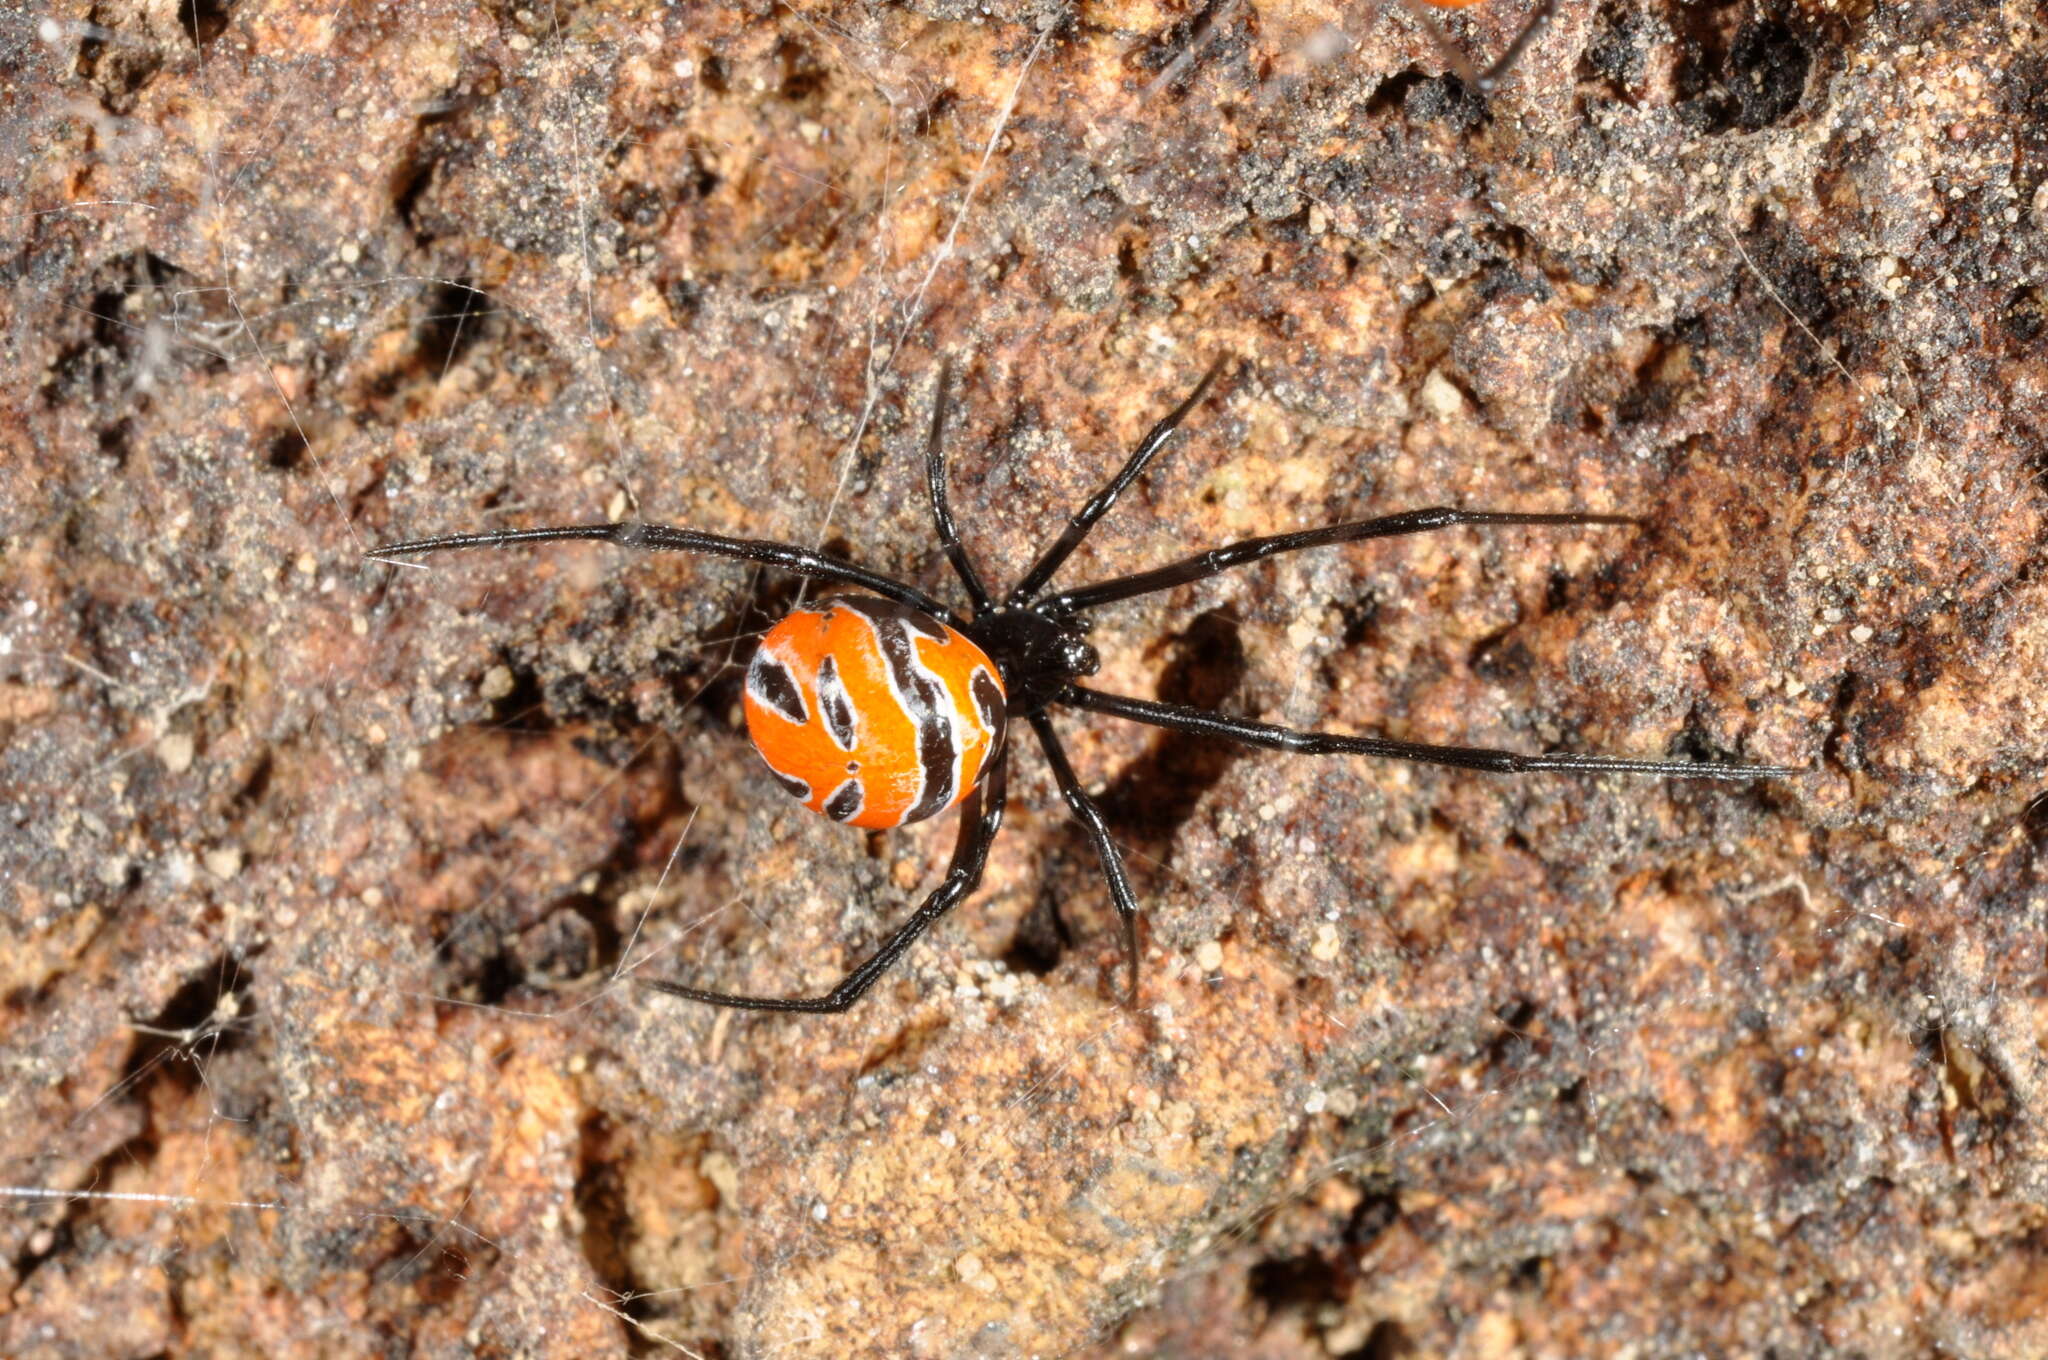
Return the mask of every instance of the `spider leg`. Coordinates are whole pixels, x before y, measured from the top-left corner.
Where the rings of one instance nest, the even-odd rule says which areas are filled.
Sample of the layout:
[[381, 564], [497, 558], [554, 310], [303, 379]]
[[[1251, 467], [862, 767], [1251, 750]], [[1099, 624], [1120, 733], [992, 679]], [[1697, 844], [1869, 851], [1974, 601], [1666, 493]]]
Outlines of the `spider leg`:
[[1541, 525], [1636, 525], [1641, 522], [1629, 516], [1583, 513], [1542, 514], [1470, 511], [1440, 507], [1400, 513], [1303, 531], [1251, 538], [1201, 553], [1163, 567], [1061, 592], [1045, 600], [1041, 606], [1056, 614], [1073, 612], [1182, 585], [1278, 554], [1343, 543], [1410, 534], [1460, 526]]
[[1500, 58], [1483, 71], [1479, 70], [1456, 44], [1451, 41], [1429, 12], [1434, 7], [1425, 0], [1401, 0], [1404, 6], [1422, 27], [1461, 82], [1482, 94], [1491, 92], [1548, 25], [1555, 8], [1556, 0], [1542, 0], [1534, 13]]
[[992, 603], [982, 579], [960, 541], [947, 501], [945, 467], [942, 446], [944, 425], [948, 407], [952, 365], [949, 358], [941, 365], [933, 402], [933, 411], [926, 453], [927, 481], [936, 530], [944, 551], [968, 593], [977, 614], [990, 612]]
[[868, 960], [855, 967], [825, 996], [787, 998], [730, 994], [654, 979], [642, 979], [642, 985], [683, 998], [729, 1008], [784, 1012], [833, 1013], [848, 1011], [927, 929], [972, 892], [982, 876], [991, 846], [1002, 824], [1006, 792], [1006, 762], [999, 758], [982, 785], [962, 805], [958, 836], [946, 878]]
[[1127, 966], [1127, 1006], [1136, 1007], [1138, 999], [1138, 977], [1137, 904], [1126, 875], [1121, 854], [1110, 834], [1098, 808], [1083, 789], [1047, 714], [1042, 711], [1030, 714], [1030, 722], [1051, 767], [1060, 790], [1075, 818], [1081, 823], [1093, 843], [1110, 888], [1112, 899], [1120, 918]]
[[1519, 61], [1527, 49], [1546, 29], [1553, 15], [1557, 0], [1542, 0], [1536, 10], [1503, 54], [1479, 76], [1477, 87], [1482, 93], [1490, 92], [1498, 83]]
[[1114, 505], [1121, 494], [1142, 473], [1168, 439], [1205, 395], [1231, 357], [1226, 354], [1215, 360], [1188, 397], [1149, 431], [1117, 474], [1075, 514], [1055, 542], [1047, 548], [1009, 595], [1009, 604], [1014, 607], [1024, 604], [1039, 592], [1097, 522]]
[[560, 540], [596, 540], [636, 550], [687, 552], [769, 565], [811, 578], [859, 586], [958, 626], [962, 622], [951, 609], [913, 586], [818, 551], [771, 540], [733, 538], [674, 526], [620, 522], [456, 534], [385, 545], [364, 554], [372, 560], [460, 549]]
[[1559, 754], [1527, 755], [1503, 750], [1409, 742], [1371, 736], [1352, 736], [1306, 731], [1218, 714], [1191, 707], [1137, 699], [1069, 685], [1055, 702], [1192, 735], [1226, 739], [1268, 749], [1309, 755], [1356, 754], [1498, 773], [1549, 772], [1611, 773], [1743, 781], [1792, 776], [1806, 771], [1793, 767]]

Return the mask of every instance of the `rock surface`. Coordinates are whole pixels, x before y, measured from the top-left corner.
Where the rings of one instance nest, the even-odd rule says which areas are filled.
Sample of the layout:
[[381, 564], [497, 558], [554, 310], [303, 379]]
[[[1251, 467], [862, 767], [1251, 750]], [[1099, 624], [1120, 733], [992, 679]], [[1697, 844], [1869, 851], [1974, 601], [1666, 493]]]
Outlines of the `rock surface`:
[[[103, 2], [0, 28], [14, 101], [0, 117], [0, 909], [5, 911], [0, 1354], [81, 1355], [1295, 1356], [2047, 1353], [2048, 581], [2048, 27], [2024, 2], [1565, 3], [1518, 69], [1482, 98], [1399, 6], [795, 6], [359, 7]], [[713, 1012], [631, 987], [626, 971], [778, 993], [829, 987], [944, 870], [951, 825], [860, 838], [809, 818], [757, 773], [735, 714], [744, 643], [797, 587], [736, 565], [573, 546], [370, 564], [375, 543], [464, 528], [634, 517], [822, 545], [944, 591], [917, 464], [939, 359], [955, 362], [954, 502], [973, 553], [1008, 580], [1219, 352], [1237, 362], [1061, 579], [1099, 579], [1238, 537], [1427, 505], [1630, 513], [1640, 529], [1457, 531], [1285, 557], [1101, 614], [1102, 687], [1291, 724], [1514, 748], [1777, 762], [1808, 772], [1758, 784], [1517, 776], [1244, 752], [1071, 714], [1057, 720], [1131, 859], [1147, 915], [1144, 1011], [1118, 1007], [1116, 934], [1090, 850], [1026, 741], [985, 888], [850, 1015], [804, 1021]], [[1529, 7], [1499, 0], [1446, 21], [1462, 48], [1502, 50]]]

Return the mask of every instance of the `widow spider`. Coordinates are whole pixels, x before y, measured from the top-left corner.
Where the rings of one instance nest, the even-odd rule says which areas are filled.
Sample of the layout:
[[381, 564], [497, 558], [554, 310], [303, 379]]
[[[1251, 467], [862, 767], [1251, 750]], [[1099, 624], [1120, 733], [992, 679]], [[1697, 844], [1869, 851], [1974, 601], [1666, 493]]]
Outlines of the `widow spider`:
[[736, 995], [654, 979], [644, 985], [712, 1005], [771, 1011], [846, 1011], [929, 928], [977, 887], [1005, 810], [1007, 719], [1029, 722], [1068, 806], [1092, 842], [1120, 918], [1131, 1005], [1138, 987], [1137, 904], [1108, 826], [1078, 779], [1051, 722], [1052, 708], [1082, 709], [1187, 734], [1299, 754], [1359, 754], [1498, 773], [1555, 771], [1748, 780], [1796, 773], [1784, 767], [1559, 754], [1527, 755], [1500, 750], [1304, 731], [1170, 703], [1109, 694], [1075, 683], [1099, 668], [1084, 615], [1101, 605], [1163, 591], [1281, 553], [1468, 525], [1636, 525], [1632, 517], [1605, 514], [1486, 512], [1434, 508], [1243, 540], [1110, 581], [1047, 592], [1051, 579], [1096, 523], [1143, 472], [1217, 378], [1229, 356], [1214, 362], [1187, 398], [1150, 430], [1114, 477], [1083, 506], [1010, 592], [994, 597], [959, 540], [947, 500], [942, 448], [951, 366], [941, 367], [926, 451], [927, 488], [938, 539], [972, 605], [964, 614], [909, 584], [809, 548], [657, 524], [609, 523], [458, 534], [399, 543], [367, 554], [375, 558], [553, 540], [601, 540], [636, 550], [690, 552], [756, 563], [871, 592], [798, 608], [768, 632], [749, 665], [745, 697], [750, 735], [784, 787], [835, 820], [870, 826], [902, 825], [961, 803], [958, 838], [945, 879], [875, 952], [822, 997]]

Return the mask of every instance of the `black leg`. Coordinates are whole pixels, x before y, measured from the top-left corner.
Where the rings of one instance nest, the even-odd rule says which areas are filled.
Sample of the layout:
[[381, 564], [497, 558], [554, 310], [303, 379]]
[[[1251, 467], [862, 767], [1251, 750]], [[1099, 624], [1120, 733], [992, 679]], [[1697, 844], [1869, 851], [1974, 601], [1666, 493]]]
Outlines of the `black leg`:
[[1556, 0], [1542, 0], [1536, 10], [1503, 54], [1478, 78], [1477, 87], [1482, 93], [1490, 92], [1498, 83], [1519, 61], [1527, 49], [1547, 28], [1556, 6]]
[[945, 469], [942, 447], [944, 424], [947, 412], [952, 363], [948, 360], [941, 365], [933, 402], [933, 411], [926, 454], [927, 481], [935, 524], [942, 547], [969, 595], [977, 614], [985, 614], [991, 610], [991, 601], [983, 582], [961, 543], [947, 502]]
[[752, 562], [784, 569], [802, 576], [860, 586], [958, 626], [962, 621], [948, 607], [916, 588], [845, 561], [794, 545], [767, 540], [733, 538], [694, 530], [654, 524], [606, 523], [449, 535], [382, 546], [364, 555], [372, 560], [469, 548], [561, 540], [602, 541], [637, 550], [687, 552]]
[[1030, 715], [1030, 722], [1045, 753], [1063, 797], [1076, 819], [1080, 821], [1093, 843], [1110, 888], [1112, 899], [1121, 921], [1127, 965], [1127, 1005], [1135, 1007], [1138, 1001], [1138, 977], [1137, 904], [1126, 876], [1120, 852], [1111, 837], [1098, 808], [1083, 789], [1047, 715], [1042, 711]]
[[1202, 399], [1231, 356], [1218, 357], [1185, 400], [1151, 429], [1113, 479], [1075, 514], [1055, 542], [1049, 546], [1008, 596], [1011, 607], [1023, 605], [1039, 592], [1097, 522], [1114, 505], [1121, 494], [1144, 470], [1167, 440]]
[[973, 891], [979, 881], [1003, 818], [1006, 788], [1006, 763], [1000, 756], [981, 787], [969, 795], [962, 807], [958, 837], [946, 878], [871, 957], [848, 973], [826, 996], [807, 998], [784, 998], [731, 994], [691, 987], [663, 980], [642, 980], [642, 985], [679, 997], [722, 1007], [777, 1012], [837, 1013], [849, 1010], [924, 932]]
[[1567, 754], [1529, 755], [1491, 749], [1417, 743], [1370, 736], [1349, 736], [1303, 731], [1256, 721], [1229, 717], [1194, 708], [1115, 695], [1069, 685], [1055, 702], [1188, 734], [1225, 739], [1268, 749], [1311, 755], [1356, 754], [1499, 773], [1555, 772], [1612, 773], [1744, 781], [1791, 776], [1805, 772], [1793, 767], [1638, 759]]
[[1401, 0], [1404, 5], [1424, 29], [1459, 79], [1468, 86], [1483, 94], [1491, 92], [1547, 26], [1555, 8], [1556, 0], [1542, 0], [1534, 13], [1500, 58], [1483, 71], [1477, 69], [1459, 47], [1448, 38], [1431, 14], [1433, 7], [1422, 0]]
[[1640, 521], [1626, 516], [1580, 513], [1547, 514], [1468, 511], [1448, 508], [1430, 508], [1298, 532], [1247, 539], [1152, 570], [1066, 591], [1048, 598], [1042, 605], [1053, 613], [1077, 611], [1193, 582], [1234, 567], [1284, 553], [1350, 542], [1410, 534], [1460, 526], [1543, 525], [1636, 525]]

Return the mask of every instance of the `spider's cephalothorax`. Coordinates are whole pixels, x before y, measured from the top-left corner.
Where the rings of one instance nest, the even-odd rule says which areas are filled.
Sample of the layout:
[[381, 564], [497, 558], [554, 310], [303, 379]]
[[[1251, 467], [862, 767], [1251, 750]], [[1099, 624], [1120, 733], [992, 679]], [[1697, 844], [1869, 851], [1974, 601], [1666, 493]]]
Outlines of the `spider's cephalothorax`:
[[767, 633], [749, 667], [744, 704], [751, 737], [780, 782], [814, 810], [849, 825], [897, 827], [960, 805], [960, 831], [945, 879], [883, 943], [824, 996], [790, 998], [736, 994], [656, 980], [647, 985], [678, 996], [722, 1006], [797, 1012], [841, 1012], [857, 1001], [917, 938], [976, 887], [1003, 819], [1010, 719], [1029, 723], [1066, 802], [1093, 843], [1121, 923], [1130, 997], [1137, 992], [1137, 908], [1115, 840], [1072, 768], [1051, 721], [1054, 707], [1103, 713], [1173, 731], [1299, 754], [1358, 754], [1500, 773], [1555, 771], [1750, 780], [1795, 773], [1782, 767], [1565, 754], [1540, 755], [1299, 730], [1179, 705], [1108, 694], [1076, 683], [1097, 670], [1097, 656], [1085, 638], [1087, 610], [1175, 587], [1277, 554], [1466, 525], [1633, 525], [1627, 516], [1425, 509], [1236, 542], [1136, 574], [1051, 592], [1052, 576], [1201, 400], [1224, 364], [1219, 360], [1178, 407], [1155, 425], [1112, 480], [1082, 508], [1007, 596], [993, 598], [959, 540], [947, 505], [942, 446], [949, 376], [941, 369], [926, 457], [928, 491], [939, 540], [971, 602], [965, 615], [909, 584], [805, 547], [661, 525], [612, 523], [461, 534], [401, 543], [378, 550], [379, 557], [572, 538], [602, 540], [633, 549], [682, 551], [747, 561], [866, 591], [797, 609]]
[[1084, 626], [1072, 620], [1055, 618], [1037, 607], [1004, 608], [977, 618], [968, 630], [998, 664], [1007, 684], [1011, 713], [1026, 718], [1045, 710], [1073, 680], [1094, 674], [1100, 667], [1096, 651], [1086, 640]]

